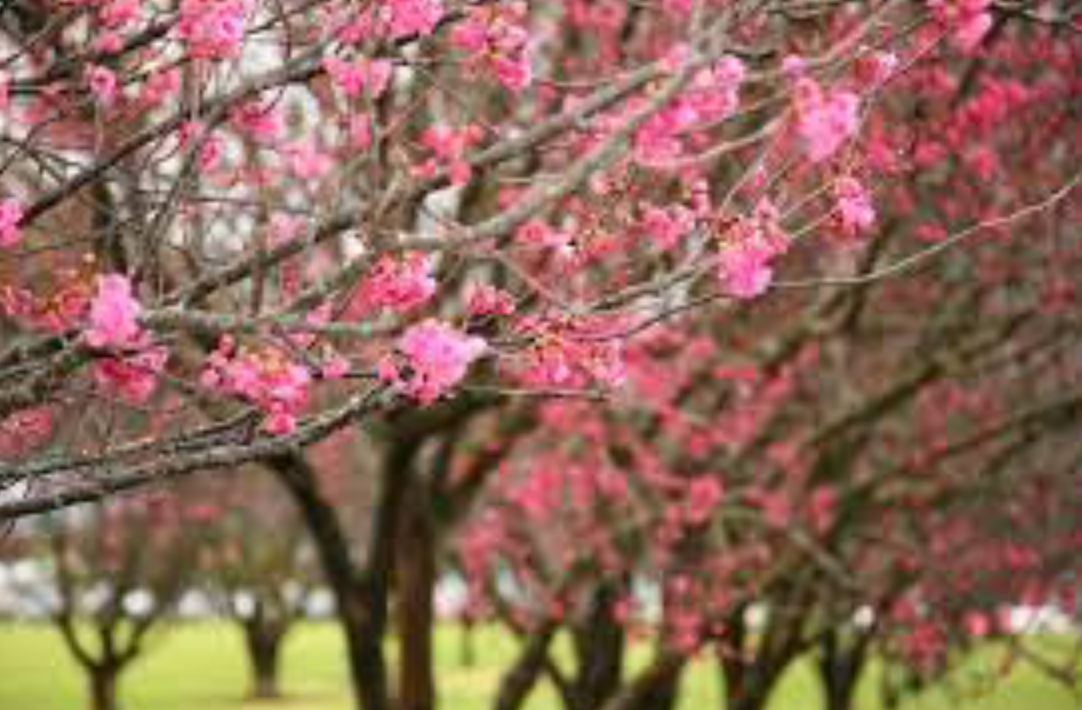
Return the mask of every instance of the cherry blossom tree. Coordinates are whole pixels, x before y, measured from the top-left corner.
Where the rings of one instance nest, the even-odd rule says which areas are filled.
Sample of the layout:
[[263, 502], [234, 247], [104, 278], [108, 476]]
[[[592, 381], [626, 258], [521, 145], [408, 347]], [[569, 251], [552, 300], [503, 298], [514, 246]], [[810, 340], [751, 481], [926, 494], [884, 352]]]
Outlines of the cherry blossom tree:
[[[734, 707], [759, 708], [785, 665], [817, 641], [817, 632], [883, 591], [862, 536], [882, 517], [902, 529], [908, 522], [883, 491], [973, 437], [958, 458], [981, 468], [1020, 431], [1057, 431], [1075, 410], [1076, 372], [1059, 364], [1073, 348], [1078, 250], [1068, 227], [1078, 219], [1078, 14], [1059, 0], [808, 3], [801, 0], [663, 0], [657, 3], [255, 0], [16, 0], [0, 41], [0, 334], [0, 521], [16, 520], [207, 471], [225, 481], [246, 463], [269, 469], [299, 508], [339, 606], [359, 708], [379, 710], [393, 705], [383, 644], [394, 599], [405, 649], [398, 702], [410, 710], [433, 706], [431, 590], [444, 538], [468, 518], [463, 565], [473, 565], [479, 585], [500, 559], [509, 562], [530, 604], [503, 610], [523, 632], [524, 648], [496, 702], [510, 709], [539, 672], [561, 676], [547, 658], [547, 639], [568, 619], [581, 641], [582, 674], [557, 682], [569, 704], [663, 708], [691, 652], [715, 646]], [[623, 635], [636, 626], [628, 589], [644, 576], [661, 590], [656, 662], [634, 680], [613, 673]], [[312, 449], [354, 435], [369, 449], [349, 461], [373, 490], [366, 533], [351, 535], [344, 501]], [[946, 396], [952, 385], [993, 391], [980, 415], [921, 429], [917, 398]], [[951, 458], [931, 479], [956, 498], [976, 491]], [[753, 602], [773, 609], [761, 643], [742, 621]], [[712, 595], [705, 580], [728, 580], [727, 594]]]
[[289, 634], [306, 615], [308, 604], [319, 583], [317, 564], [303, 524], [269, 481], [259, 477], [253, 471], [235, 485], [215, 485], [216, 510], [208, 530], [201, 587], [210, 591], [224, 615], [235, 623], [243, 637], [250, 667], [250, 697], [262, 699], [278, 698], [282, 693], [279, 683], [282, 651]]
[[37, 602], [50, 606], [49, 613], [67, 649], [87, 678], [90, 710], [116, 710], [121, 706], [119, 684], [122, 674], [145, 653], [154, 633], [173, 612], [196, 578], [202, 539], [189, 528], [200, 521], [203, 514], [201, 506], [180, 506], [175, 496], [156, 494], [143, 500], [112, 503], [108, 508], [95, 508], [61, 520], [47, 519], [43, 545], [50, 551], [47, 558], [56, 599], [41, 600], [41, 589], [27, 590]]

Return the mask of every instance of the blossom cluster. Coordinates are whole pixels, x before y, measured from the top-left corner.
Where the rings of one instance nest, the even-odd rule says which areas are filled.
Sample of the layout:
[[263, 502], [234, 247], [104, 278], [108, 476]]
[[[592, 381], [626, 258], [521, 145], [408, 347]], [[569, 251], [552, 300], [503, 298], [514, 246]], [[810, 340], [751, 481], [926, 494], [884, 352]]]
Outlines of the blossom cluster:
[[204, 386], [216, 391], [239, 396], [258, 407], [267, 416], [263, 427], [272, 434], [289, 434], [295, 430], [297, 420], [307, 403], [312, 377], [307, 368], [295, 362], [282, 350], [270, 346], [257, 349], [240, 349], [232, 339], [223, 338], [217, 350], [209, 356], [201, 381]]
[[470, 7], [464, 20], [455, 26], [451, 34], [451, 42], [468, 54], [470, 66], [493, 73], [499, 82], [509, 89], [520, 90], [529, 86], [532, 81], [532, 73], [529, 57], [529, 35], [525, 27], [528, 11], [526, 2], [510, 2], [492, 6], [478, 5]]
[[391, 0], [382, 4], [382, 11], [381, 18], [387, 25], [391, 38], [399, 39], [415, 35], [422, 36], [429, 36], [435, 29], [444, 15], [444, 8], [441, 0]]
[[613, 331], [618, 332], [619, 323], [602, 324], [547, 318], [526, 318], [519, 326], [523, 333], [528, 334], [533, 343], [524, 360], [521, 377], [529, 386], [548, 387], [582, 387], [594, 382], [610, 387], [620, 386], [626, 380], [627, 370], [621, 338], [613, 336]]
[[[733, 115], [739, 105], [739, 93], [746, 75], [746, 69], [738, 58], [726, 56], [709, 67], [699, 70], [693, 77], [689, 89], [670, 105], [647, 122], [636, 136], [636, 151], [643, 161], [662, 161], [678, 157], [684, 153], [687, 136], [695, 131], [710, 128]], [[679, 71], [690, 58], [685, 51], [677, 51], [665, 59], [670, 71]]]
[[851, 237], [867, 232], [874, 224], [876, 213], [867, 190], [862, 184], [852, 177], [842, 177], [835, 182], [834, 189], [843, 235]]
[[185, 43], [191, 56], [198, 58], [218, 60], [233, 58], [239, 55], [245, 34], [246, 16], [250, 9], [246, 0], [183, 0], [180, 6], [179, 17], [176, 27], [177, 34]]
[[416, 172], [420, 177], [429, 178], [434, 176], [446, 167], [453, 185], [462, 185], [468, 183], [472, 175], [472, 169], [467, 159], [468, 150], [483, 138], [483, 132], [480, 127], [472, 124], [461, 128], [457, 128], [444, 124], [437, 124], [426, 129], [421, 136], [421, 142], [432, 154], [431, 158], [417, 167]]
[[23, 217], [23, 211], [21, 203], [17, 200], [12, 198], [7, 198], [0, 202], [0, 247], [7, 248], [14, 247], [21, 241], [22, 237], [19, 225]]
[[48, 406], [40, 406], [16, 412], [0, 420], [0, 456], [11, 458], [21, 456], [33, 450], [48, 438], [53, 428], [53, 415]]
[[765, 200], [758, 204], [753, 215], [740, 221], [732, 228], [721, 246], [718, 262], [718, 277], [725, 293], [738, 299], [749, 299], [759, 296], [767, 290], [773, 278], [772, 260], [788, 250], [789, 241], [779, 224], [779, 217], [776, 206]]
[[649, 205], [644, 211], [642, 225], [645, 231], [658, 245], [663, 250], [670, 250], [678, 246], [681, 242], [695, 227], [695, 213], [683, 206], [678, 204], [663, 208]]
[[487, 343], [481, 338], [464, 334], [447, 323], [432, 318], [409, 327], [397, 342], [397, 350], [405, 361], [400, 363], [390, 357], [384, 358], [380, 365], [380, 375], [383, 380], [400, 385], [407, 395], [416, 399], [423, 404], [432, 403], [446, 393], [465, 377], [471, 364], [485, 354], [488, 349]]
[[951, 30], [953, 39], [958, 48], [965, 52], [974, 51], [992, 27], [992, 18], [989, 10], [990, 0], [932, 0], [929, 5], [933, 15], [940, 24]]
[[797, 119], [796, 130], [803, 143], [806, 155], [813, 162], [818, 163], [829, 159], [851, 138], [856, 134], [859, 127], [859, 99], [856, 94], [848, 91], [825, 92], [815, 79], [806, 76], [798, 78], [794, 88], [794, 102]]
[[360, 315], [374, 310], [383, 309], [399, 312], [412, 310], [428, 302], [436, 292], [437, 283], [433, 277], [433, 263], [431, 257], [419, 252], [409, 252], [400, 257], [384, 256], [379, 259], [371, 273], [362, 284], [354, 302], [353, 315]]
[[467, 297], [467, 311], [469, 315], [478, 317], [495, 316], [508, 316], [514, 313], [516, 306], [513, 296], [505, 291], [487, 284], [478, 284], [471, 288]]
[[99, 349], [122, 349], [139, 347], [144, 339], [144, 333], [138, 321], [143, 309], [134, 296], [131, 281], [126, 277], [115, 273], [99, 277], [97, 283], [97, 292], [91, 304], [89, 316], [89, 325], [85, 332], [87, 342], [91, 347]]
[[390, 83], [394, 68], [391, 60], [362, 57], [351, 61], [334, 56], [323, 59], [323, 67], [334, 84], [348, 97], [356, 97], [366, 93], [371, 99], [379, 98], [386, 90]]
[[116, 273], [97, 277], [97, 290], [90, 304], [87, 327], [84, 332], [85, 340], [90, 347], [107, 352], [106, 356], [96, 360], [93, 370], [94, 379], [103, 393], [133, 403], [145, 402], [153, 392], [168, 359], [168, 351], [163, 347], [153, 345], [149, 336], [139, 323], [143, 308], [135, 297], [132, 284], [127, 277]]

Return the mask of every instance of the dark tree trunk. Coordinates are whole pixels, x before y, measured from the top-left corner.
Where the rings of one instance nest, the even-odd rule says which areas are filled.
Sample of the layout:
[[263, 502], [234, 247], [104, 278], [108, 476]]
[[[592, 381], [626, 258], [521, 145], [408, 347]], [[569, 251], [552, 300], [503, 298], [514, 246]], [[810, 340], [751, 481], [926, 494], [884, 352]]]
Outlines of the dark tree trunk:
[[682, 675], [683, 665], [673, 665], [654, 675], [637, 696], [629, 700], [621, 710], [674, 710], [679, 699], [679, 688]]
[[673, 655], [664, 655], [659, 657], [631, 683], [624, 686], [622, 690], [603, 705], [600, 710], [670, 710], [674, 707], [679, 694], [679, 682], [686, 659]]
[[823, 684], [825, 701], [827, 710], [851, 710], [854, 702], [856, 690], [865, 662], [869, 636], [863, 635], [853, 640], [847, 645], [837, 632], [826, 635], [820, 645], [820, 655], [818, 661], [818, 669]]
[[396, 540], [395, 580], [397, 624], [401, 645], [399, 700], [399, 710], [435, 710], [436, 696], [433, 663], [433, 640], [434, 616], [433, 601], [435, 581], [434, 521], [426, 481], [414, 475], [403, 498]]
[[90, 690], [91, 710], [119, 710], [118, 685], [119, 668], [111, 664], [103, 664], [87, 668]]
[[593, 710], [600, 707], [618, 692], [621, 686], [625, 641], [624, 629], [613, 618], [612, 609], [620, 590], [616, 584], [604, 583], [598, 587], [592, 596], [585, 619], [572, 631], [578, 666], [577, 673], [570, 690], [572, 706], [569, 710]]
[[724, 676], [725, 697], [724, 710], [764, 710], [776, 683], [787, 663], [774, 661], [763, 657], [757, 657], [748, 662], [741, 662], [735, 659], [727, 659], [722, 665]]
[[[315, 475], [304, 459], [298, 456], [289, 456], [269, 461], [271, 466], [298, 506], [315, 544], [324, 573], [335, 597], [340, 625], [345, 637], [349, 674], [356, 705], [359, 710], [390, 710], [387, 666], [382, 645], [385, 630], [387, 585], [384, 577], [365, 574], [356, 566], [352, 558], [349, 541], [334, 508], [318, 491]], [[377, 511], [377, 517], [384, 517], [387, 511]]]
[[731, 689], [727, 683], [726, 692], [725, 710], [765, 710], [770, 692], [770, 686], [757, 680], [750, 680], [744, 683], [735, 684]]
[[255, 699], [273, 699], [281, 696], [279, 682], [279, 669], [280, 651], [285, 633], [282, 625], [270, 622], [258, 614], [254, 618], [245, 620], [242, 626], [250, 667], [250, 696]]
[[518, 710], [529, 697], [544, 671], [550, 645], [557, 628], [555, 622], [548, 622], [528, 636], [520, 655], [514, 665], [507, 669], [501, 680], [495, 703], [495, 710]]

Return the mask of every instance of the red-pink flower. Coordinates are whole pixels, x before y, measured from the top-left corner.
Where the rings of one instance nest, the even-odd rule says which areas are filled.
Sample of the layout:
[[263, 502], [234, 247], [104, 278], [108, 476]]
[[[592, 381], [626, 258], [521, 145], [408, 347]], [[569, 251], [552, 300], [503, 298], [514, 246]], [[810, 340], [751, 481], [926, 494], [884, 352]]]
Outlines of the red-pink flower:
[[244, 39], [246, 18], [248, 3], [244, 0], [182, 0], [180, 7], [179, 18], [176, 27], [177, 33], [187, 45], [189, 52], [193, 57], [218, 60], [238, 56]]
[[[434, 401], [453, 387], [466, 376], [469, 366], [487, 351], [487, 345], [483, 339], [463, 334], [448, 324], [433, 319], [429, 319], [409, 328], [398, 341], [398, 350], [405, 358], [409, 368], [404, 379], [398, 372], [396, 379], [404, 385], [407, 394], [426, 404]], [[384, 371], [389, 374], [394, 371]]]
[[112, 0], [101, 8], [99, 15], [104, 26], [111, 28], [119, 28], [139, 20], [142, 13], [141, 0]]
[[103, 106], [111, 106], [116, 98], [117, 86], [117, 79], [115, 74], [106, 67], [98, 66], [93, 66], [86, 71], [86, 80], [89, 87], [98, 102]]
[[491, 315], [506, 316], [515, 312], [515, 302], [511, 294], [487, 284], [478, 284], [471, 289], [467, 301], [467, 311], [474, 316], [486, 316]]
[[23, 217], [23, 211], [21, 203], [12, 197], [0, 201], [0, 247], [9, 248], [18, 244], [21, 240], [22, 236], [19, 225]]
[[954, 43], [964, 52], [974, 51], [992, 27], [992, 18], [988, 10], [991, 0], [932, 0], [929, 6], [936, 20], [942, 25], [952, 30]]
[[133, 404], [144, 403], [154, 391], [159, 375], [163, 370], [168, 359], [168, 351], [161, 347], [153, 347], [131, 356], [105, 358], [96, 362], [93, 369], [94, 377], [103, 393], [117, 397]]
[[409, 252], [399, 257], [383, 256], [376, 264], [372, 272], [361, 286], [356, 303], [356, 308], [362, 313], [375, 309], [383, 308], [399, 312], [409, 311], [420, 306], [429, 301], [436, 291], [437, 284], [433, 276], [433, 264], [431, 258], [421, 252]]
[[742, 299], [749, 299], [759, 296], [767, 290], [773, 277], [773, 270], [770, 264], [773, 253], [766, 245], [759, 243], [747, 243], [727, 246], [722, 251], [719, 262], [719, 276], [723, 289], [728, 295]]
[[414, 35], [426, 36], [432, 33], [444, 15], [444, 9], [441, 0], [390, 0], [383, 5], [384, 19], [389, 25], [391, 37], [397, 39]]
[[86, 339], [89, 346], [100, 349], [119, 349], [137, 347], [143, 343], [143, 332], [138, 322], [142, 309], [139, 303], [132, 295], [132, 286], [128, 278], [122, 275], [112, 274], [98, 277], [97, 292], [91, 303]]
[[465, 185], [469, 180], [473, 171], [466, 158], [467, 150], [482, 138], [483, 132], [478, 126], [470, 125], [460, 129], [454, 128], [445, 124], [437, 124], [426, 129], [421, 137], [421, 143], [434, 154], [433, 158], [418, 167], [418, 173], [424, 177], [431, 177], [438, 173], [441, 168], [447, 167], [453, 185]]
[[272, 434], [288, 434], [296, 429], [296, 420], [306, 405], [312, 378], [307, 368], [293, 361], [282, 352], [274, 348], [268, 348], [258, 351], [235, 351], [232, 341], [224, 340], [217, 351], [210, 356], [207, 369], [203, 373], [201, 381], [206, 387], [239, 396], [254, 404], [266, 414], [264, 428]]
[[24, 455], [45, 441], [51, 433], [53, 424], [53, 417], [48, 407], [43, 406], [16, 412], [0, 420], [0, 454], [4, 457], [14, 457]]
[[333, 167], [333, 162], [330, 156], [325, 153], [311, 140], [298, 142], [285, 150], [291, 172], [299, 178], [308, 181], [321, 179], [329, 173]]
[[663, 250], [670, 250], [679, 245], [685, 236], [691, 232], [695, 225], [694, 213], [679, 204], [665, 209], [653, 206], [648, 207], [645, 211], [643, 217], [643, 225], [646, 231], [658, 244]]
[[362, 58], [349, 62], [335, 55], [323, 59], [323, 66], [334, 84], [348, 97], [356, 97], [365, 92], [374, 99], [380, 97], [389, 85], [393, 72], [393, 65], [389, 60]]
[[4, 111], [8, 106], [10, 102], [10, 76], [4, 71], [0, 70], [0, 111]]
[[511, 2], [490, 6], [478, 5], [470, 8], [465, 19], [456, 25], [451, 34], [451, 42], [469, 54], [469, 63], [477, 68], [493, 72], [501, 83], [509, 89], [518, 90], [526, 88], [532, 82], [532, 72], [528, 55], [529, 35], [525, 27], [528, 10], [524, 2]]
[[797, 119], [796, 131], [802, 140], [808, 158], [814, 162], [822, 162], [833, 156], [845, 142], [855, 135], [859, 126], [859, 98], [854, 94], [845, 90], [825, 95], [818, 83], [807, 77], [802, 77], [795, 82], [794, 97]]
[[283, 114], [277, 104], [267, 103], [259, 101], [251, 101], [240, 106], [233, 111], [231, 116], [233, 124], [255, 139], [266, 143], [270, 143], [280, 138], [285, 130], [285, 122]]
[[836, 181], [834, 190], [843, 233], [847, 236], [856, 236], [869, 230], [874, 224], [876, 213], [868, 193], [862, 184], [850, 177], [843, 177]]
[[747, 299], [757, 297], [767, 290], [773, 277], [772, 259], [788, 250], [788, 239], [778, 223], [779, 218], [776, 207], [769, 201], [763, 200], [756, 207], [752, 216], [739, 222], [733, 230], [731, 239], [722, 245], [718, 261], [718, 276], [724, 292], [736, 298]]

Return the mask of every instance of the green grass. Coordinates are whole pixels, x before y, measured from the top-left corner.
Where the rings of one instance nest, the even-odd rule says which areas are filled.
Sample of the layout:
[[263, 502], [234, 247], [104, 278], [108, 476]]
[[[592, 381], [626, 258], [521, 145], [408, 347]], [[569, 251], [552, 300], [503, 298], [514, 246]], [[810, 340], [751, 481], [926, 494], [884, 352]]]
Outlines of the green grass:
[[[191, 624], [171, 629], [155, 639], [149, 652], [122, 678], [121, 695], [125, 710], [346, 710], [351, 709], [340, 638], [331, 624], [308, 624], [296, 631], [285, 647], [283, 680], [288, 699], [281, 702], [259, 703], [242, 701], [246, 680], [245, 659], [240, 639], [232, 627], [220, 624]], [[0, 623], [0, 710], [85, 710], [83, 679], [50, 626]], [[910, 710], [944, 710], [962, 708], [977, 710], [1072, 710], [1078, 706], [1069, 692], [1025, 666], [1017, 667], [1007, 679], [993, 685], [984, 682], [998, 665], [998, 654], [990, 650], [977, 656], [955, 685], [963, 694], [954, 697], [944, 688], [933, 689], [906, 706]], [[475, 638], [476, 664], [471, 668], [461, 667], [458, 629], [450, 626], [439, 629], [437, 649], [443, 710], [487, 710], [500, 673], [514, 655], [515, 641], [493, 629], [479, 629]], [[814, 710], [820, 706], [818, 685], [807, 664], [796, 664], [784, 678], [771, 705], [772, 710]], [[716, 676], [711, 665], [698, 664], [685, 677], [681, 710], [720, 709]], [[557, 710], [559, 706], [550, 688], [544, 687], [532, 700], [528, 710]], [[872, 682], [861, 687], [859, 710], [878, 709]]]

